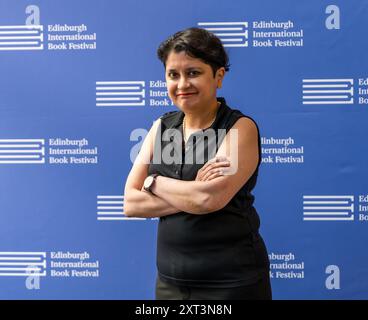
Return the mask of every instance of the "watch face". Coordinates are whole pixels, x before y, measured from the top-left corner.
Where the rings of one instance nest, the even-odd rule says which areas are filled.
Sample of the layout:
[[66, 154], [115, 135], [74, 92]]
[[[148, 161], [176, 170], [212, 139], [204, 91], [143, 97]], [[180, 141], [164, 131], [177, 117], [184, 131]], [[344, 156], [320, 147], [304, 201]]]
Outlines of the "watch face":
[[147, 177], [147, 178], [144, 183], [144, 188], [148, 189], [151, 185], [153, 181], [153, 177], [151, 176]]

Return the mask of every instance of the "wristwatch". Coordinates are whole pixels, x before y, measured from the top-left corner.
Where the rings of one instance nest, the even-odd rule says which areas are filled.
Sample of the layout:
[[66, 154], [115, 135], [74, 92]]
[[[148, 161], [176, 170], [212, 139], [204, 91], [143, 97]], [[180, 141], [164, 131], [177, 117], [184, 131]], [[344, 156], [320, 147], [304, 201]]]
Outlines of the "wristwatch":
[[156, 179], [156, 177], [160, 174], [154, 173], [156, 174], [152, 174], [146, 177], [146, 179], [144, 181], [143, 187], [145, 191], [150, 192], [152, 193], [151, 189]]

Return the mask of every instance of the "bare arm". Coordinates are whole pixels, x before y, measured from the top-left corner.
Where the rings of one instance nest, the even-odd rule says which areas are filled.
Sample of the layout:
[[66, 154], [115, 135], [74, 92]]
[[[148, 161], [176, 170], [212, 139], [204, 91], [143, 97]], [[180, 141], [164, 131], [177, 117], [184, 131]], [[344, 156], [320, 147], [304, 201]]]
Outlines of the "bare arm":
[[[242, 117], [234, 125], [232, 129], [234, 131], [229, 131], [217, 152], [217, 156], [226, 156], [230, 161], [230, 167], [226, 169], [225, 175], [217, 177], [209, 181], [183, 181], [165, 177], [157, 177], [156, 181], [152, 189], [153, 193], [165, 200], [173, 206], [179, 208], [183, 211], [194, 214], [205, 214], [219, 210], [224, 207], [248, 180], [256, 169], [258, 161], [258, 140], [257, 129], [254, 123], [250, 119]], [[238, 137], [234, 140], [235, 135]]]
[[188, 213], [197, 214], [205, 211], [205, 205], [208, 199], [206, 199], [207, 195], [204, 184], [209, 183], [205, 181], [184, 181], [166, 177], [158, 176], [152, 188], [152, 192], [159, 197], [166, 200], [172, 206], [180, 208], [182, 212], [183, 211]]
[[160, 217], [169, 215], [182, 211], [177, 209], [161, 198], [144, 191], [140, 191], [136, 189], [131, 189], [129, 192], [129, 197], [125, 196], [124, 201], [124, 214], [129, 217], [141, 217], [145, 218]]
[[159, 118], [154, 124], [144, 140], [140, 151], [129, 174], [125, 185], [124, 196], [124, 214], [129, 217], [160, 217], [176, 213], [181, 211], [170, 204], [165, 200], [152, 194], [142, 190], [143, 183], [148, 174], [148, 167], [153, 154], [154, 138], [161, 120]]

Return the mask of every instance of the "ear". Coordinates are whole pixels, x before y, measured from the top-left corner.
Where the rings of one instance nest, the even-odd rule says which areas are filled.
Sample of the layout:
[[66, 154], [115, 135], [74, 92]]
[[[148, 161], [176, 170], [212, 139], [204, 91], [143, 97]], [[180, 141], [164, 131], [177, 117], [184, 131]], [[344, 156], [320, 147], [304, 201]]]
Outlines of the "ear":
[[225, 74], [225, 72], [226, 72], [224, 67], [219, 68], [216, 72], [216, 75], [217, 87], [220, 88], [222, 87], [222, 82], [224, 78]]

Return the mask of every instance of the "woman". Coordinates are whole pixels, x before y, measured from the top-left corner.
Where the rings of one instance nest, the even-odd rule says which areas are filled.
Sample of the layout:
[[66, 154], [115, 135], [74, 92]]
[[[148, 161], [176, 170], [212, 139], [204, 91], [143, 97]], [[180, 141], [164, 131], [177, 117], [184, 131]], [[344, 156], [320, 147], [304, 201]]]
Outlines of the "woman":
[[[155, 121], [146, 138], [128, 177], [125, 188], [124, 211], [127, 217], [160, 217], [157, 244], [157, 261], [158, 273], [156, 287], [156, 299], [271, 299], [268, 256], [264, 243], [259, 233], [259, 217], [253, 205], [254, 198], [250, 191], [255, 187], [261, 157], [259, 131], [255, 122], [237, 110], [230, 109], [224, 98], [217, 98], [217, 89], [221, 88], [225, 72], [229, 70], [228, 57], [219, 38], [204, 29], [190, 28], [176, 33], [161, 44], [158, 50], [158, 57], [163, 62], [169, 97], [180, 110], [166, 113]], [[193, 156], [194, 152], [197, 157], [193, 163]], [[215, 148], [212, 142], [215, 136]]]

